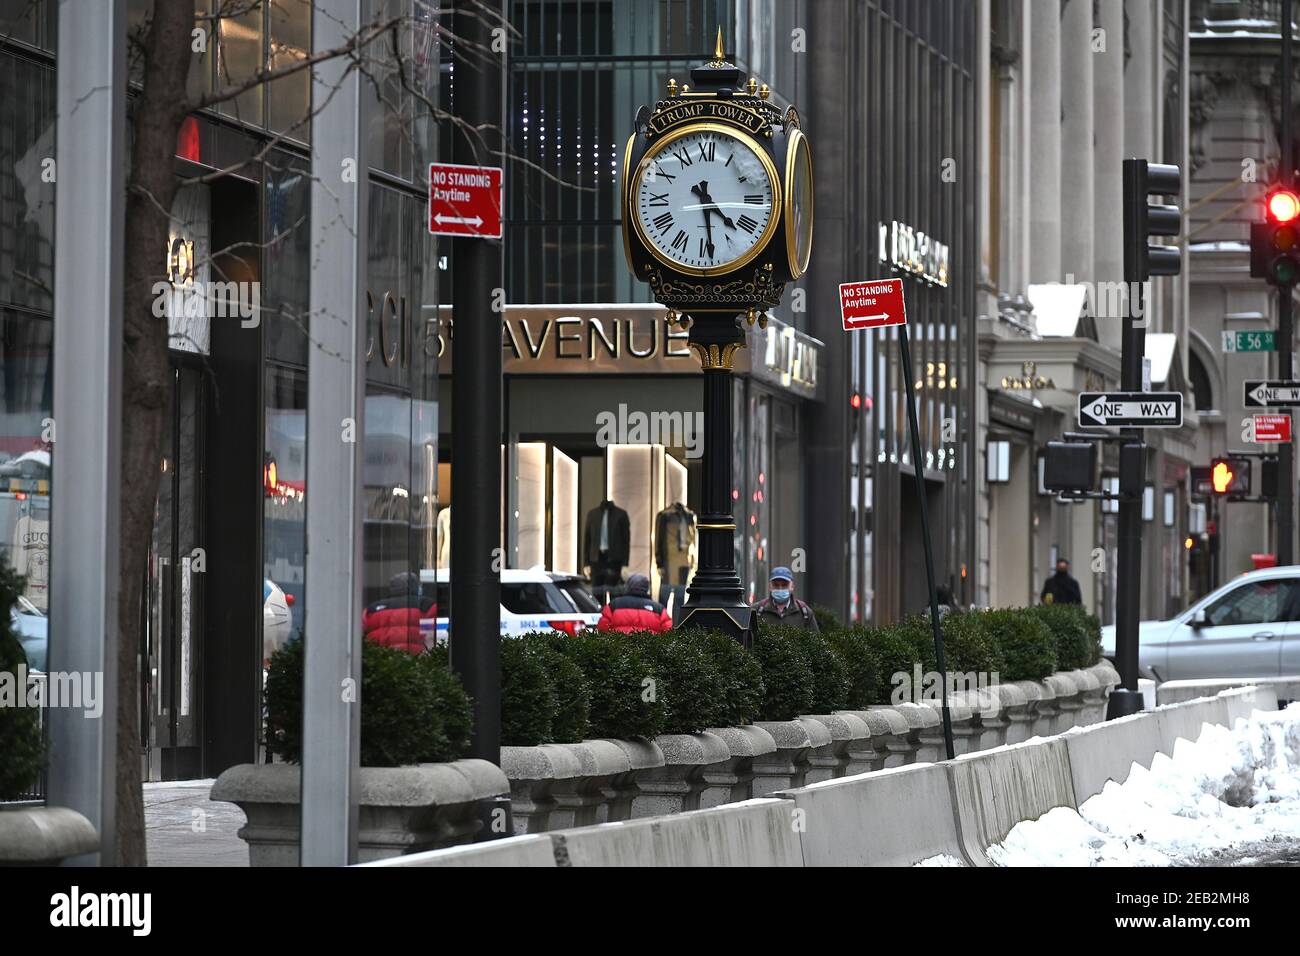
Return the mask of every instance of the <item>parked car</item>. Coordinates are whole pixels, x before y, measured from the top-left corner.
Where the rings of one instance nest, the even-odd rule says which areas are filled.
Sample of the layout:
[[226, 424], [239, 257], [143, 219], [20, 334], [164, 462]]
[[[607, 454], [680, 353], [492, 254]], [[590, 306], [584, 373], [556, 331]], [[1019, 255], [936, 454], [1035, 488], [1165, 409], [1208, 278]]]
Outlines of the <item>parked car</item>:
[[[1141, 622], [1139, 629], [1139, 671], [1141, 675], [1158, 681], [1228, 677], [1268, 677], [1300, 673], [1300, 565], [1258, 569], [1235, 578], [1170, 620]], [[1115, 628], [1109, 625], [1102, 629], [1103, 654], [1113, 661], [1115, 656]]]
[[599, 624], [602, 608], [602, 602], [594, 596], [586, 579], [575, 574], [548, 572], [554, 583], [574, 605], [577, 611], [585, 615], [587, 627], [594, 628]]
[[[549, 571], [506, 569], [500, 572], [501, 582], [500, 636], [523, 634], [532, 631], [552, 629], [575, 635], [599, 619], [599, 606], [595, 612], [581, 611], [569, 593], [558, 585]], [[438, 617], [422, 620], [420, 625], [423, 632], [432, 632], [432, 643], [445, 644], [449, 635], [450, 577], [448, 569], [426, 570], [420, 572], [421, 584], [426, 591], [432, 587]]]
[[48, 617], [24, 596], [19, 595], [12, 611], [11, 617], [16, 635], [25, 653], [29, 671], [46, 671], [48, 636]]

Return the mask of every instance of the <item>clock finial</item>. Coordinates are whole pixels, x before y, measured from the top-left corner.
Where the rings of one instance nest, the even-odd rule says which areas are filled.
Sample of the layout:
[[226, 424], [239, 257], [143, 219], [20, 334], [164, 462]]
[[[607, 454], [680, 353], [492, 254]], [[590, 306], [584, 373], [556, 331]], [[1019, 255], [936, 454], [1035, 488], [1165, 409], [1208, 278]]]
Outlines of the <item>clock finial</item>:
[[717, 29], [715, 49], [714, 59], [720, 61], [725, 60], [725, 54], [724, 50], [722, 29], [720, 24]]

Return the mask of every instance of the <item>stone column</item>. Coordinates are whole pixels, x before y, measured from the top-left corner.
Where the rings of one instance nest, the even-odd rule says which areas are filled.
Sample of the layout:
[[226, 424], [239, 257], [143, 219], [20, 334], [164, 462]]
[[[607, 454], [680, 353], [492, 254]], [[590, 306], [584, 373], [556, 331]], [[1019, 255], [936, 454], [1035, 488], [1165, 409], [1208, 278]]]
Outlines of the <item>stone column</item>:
[[[1094, 174], [1094, 110], [1092, 34], [1092, 0], [1065, 0], [1060, 28], [1061, 93], [1062, 103], [1061, 178], [1061, 270], [1066, 276], [1073, 275], [1077, 281], [1094, 279], [1094, 232], [1093, 211], [1095, 207]], [[1119, 330], [1116, 326], [1113, 337], [1102, 335], [1103, 343], [1119, 347]]]
[[[1107, 118], [1095, 124], [1094, 185], [1095, 204], [1094, 227], [1094, 278], [1099, 284], [1123, 281], [1122, 240], [1122, 184], [1121, 175], [1125, 144], [1125, 128], [1117, 119], [1124, 115], [1125, 87], [1124, 58], [1124, 17], [1123, 0], [1097, 0], [1101, 32], [1094, 40], [1092, 59], [1094, 75], [1095, 116]], [[1106, 341], [1112, 332], [1118, 334], [1121, 316], [1100, 314], [1098, 318], [1099, 335]], [[1098, 312], [1105, 310], [1105, 303], [1117, 301], [1117, 297], [1099, 294], [1095, 296]]]
[[1157, 7], [1148, 0], [1125, 0], [1124, 7], [1128, 22], [1128, 45], [1133, 58], [1124, 74], [1124, 157], [1145, 158], [1159, 161], [1155, 154], [1156, 119], [1154, 91], [1159, 49], [1153, 42], [1153, 17]]
[[1033, 238], [1029, 279], [1033, 284], [1064, 280], [1061, 264], [1061, 65], [1059, 5], [1055, 3], [1025, 5], [1029, 19], [1033, 53], [1030, 65], [1030, 117], [1033, 139], [1030, 151], [1031, 175], [1030, 225]]

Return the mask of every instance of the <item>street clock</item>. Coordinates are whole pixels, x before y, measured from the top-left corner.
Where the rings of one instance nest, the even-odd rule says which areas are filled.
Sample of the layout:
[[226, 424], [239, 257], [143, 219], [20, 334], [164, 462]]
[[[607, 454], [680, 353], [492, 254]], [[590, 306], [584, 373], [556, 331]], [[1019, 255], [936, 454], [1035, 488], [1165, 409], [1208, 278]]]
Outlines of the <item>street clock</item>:
[[812, 248], [814, 182], [810, 148], [794, 107], [781, 111], [770, 102], [770, 91], [726, 59], [720, 29], [713, 58], [691, 71], [691, 87], [669, 79], [667, 98], [639, 110], [624, 156], [621, 202], [624, 248], [632, 275], [651, 286], [655, 300], [667, 307], [667, 321], [689, 327], [687, 342], [702, 364], [705, 441], [698, 512], [699, 559], [684, 602], [675, 608], [676, 627], [721, 628], [748, 645], [757, 631], [757, 619], [735, 567], [737, 529], [732, 505], [733, 354], [747, 343], [740, 319], [766, 327], [766, 310], [780, 304], [785, 287], [807, 271]]
[[640, 111], [625, 153], [622, 201], [624, 246], [634, 277], [651, 285], [657, 301], [692, 316], [699, 311], [744, 313], [751, 322], [760, 311], [780, 303], [785, 285], [805, 273], [811, 253], [813, 221], [813, 179], [811, 153], [796, 110], [780, 111], [769, 102], [770, 91], [752, 78], [743, 84], [741, 71], [725, 59], [720, 34], [714, 58], [691, 72], [694, 89], [669, 80], [668, 98]]

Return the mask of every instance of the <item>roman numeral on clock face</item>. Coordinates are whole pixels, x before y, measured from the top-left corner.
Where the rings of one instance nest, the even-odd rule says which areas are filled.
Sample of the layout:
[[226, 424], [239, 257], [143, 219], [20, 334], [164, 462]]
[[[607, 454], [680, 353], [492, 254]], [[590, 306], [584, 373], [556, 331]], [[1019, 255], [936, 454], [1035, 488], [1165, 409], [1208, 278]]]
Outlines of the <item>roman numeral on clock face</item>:
[[670, 183], [671, 183], [675, 180], [676, 176], [666, 173], [659, 164], [657, 161], [654, 166], [656, 175], [662, 177]]
[[690, 157], [688, 150], [683, 149], [682, 151], [674, 151], [673, 156], [678, 159], [682, 167], [687, 167], [692, 165], [693, 161]]
[[653, 220], [654, 225], [662, 232], [665, 232], [673, 225], [674, 219], [672, 212], [665, 212]]
[[651, 192], [648, 205], [652, 207], [657, 207], [661, 206], [665, 207], [669, 205], [668, 197], [669, 193], [659, 194]]
[[758, 226], [758, 222], [747, 215], [741, 215], [737, 220], [737, 225], [748, 233], [752, 234]]
[[688, 241], [686, 233], [679, 229], [672, 242], [672, 248], [677, 249], [684, 252], [686, 250]]
[[764, 205], [765, 199], [763, 195], [759, 194], [746, 194], [744, 197], [745, 204]]
[[715, 148], [716, 144], [712, 141], [698, 145], [701, 160], [707, 162], [713, 162], [715, 155]]

